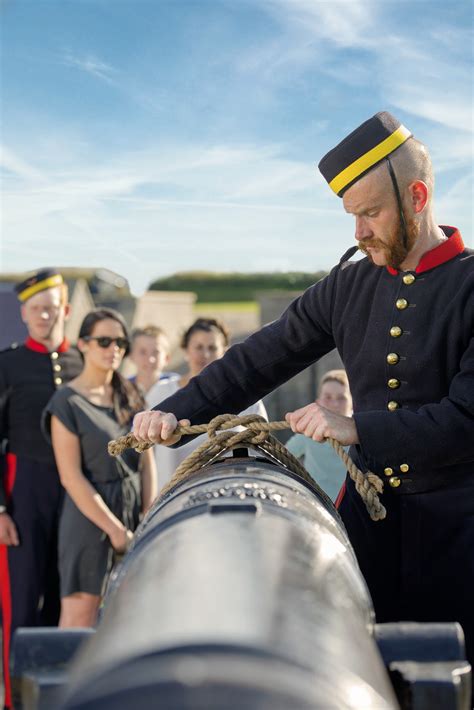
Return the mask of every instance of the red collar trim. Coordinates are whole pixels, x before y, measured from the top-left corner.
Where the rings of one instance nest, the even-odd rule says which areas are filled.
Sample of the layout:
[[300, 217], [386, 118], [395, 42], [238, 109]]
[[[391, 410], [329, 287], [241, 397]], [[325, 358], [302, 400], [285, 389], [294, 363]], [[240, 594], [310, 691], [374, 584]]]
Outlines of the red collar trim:
[[[415, 270], [415, 273], [422, 273], [438, 266], [452, 259], [459, 254], [463, 252], [465, 247], [460, 233], [457, 228], [448, 226], [441, 226], [448, 239], [430, 251], [424, 254]], [[399, 272], [388, 265], [386, 268], [391, 275], [396, 276]]]
[[[25, 346], [29, 349], [41, 353], [50, 353], [50, 351], [41, 343], [35, 340], [30, 336], [25, 340]], [[56, 351], [61, 353], [66, 351], [71, 347], [69, 342], [66, 337], [57, 349]]]

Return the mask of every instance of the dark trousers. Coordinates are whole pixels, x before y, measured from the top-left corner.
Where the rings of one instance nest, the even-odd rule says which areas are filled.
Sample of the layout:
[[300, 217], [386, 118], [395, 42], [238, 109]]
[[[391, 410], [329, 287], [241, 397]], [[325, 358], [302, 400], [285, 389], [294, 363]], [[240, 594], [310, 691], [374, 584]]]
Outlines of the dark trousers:
[[57, 536], [59, 516], [63, 493], [56, 467], [51, 464], [39, 463], [29, 459], [8, 454], [5, 479], [9, 513], [16, 525], [20, 541], [19, 547], [0, 546], [0, 598], [2, 610], [3, 642], [3, 664], [5, 684], [5, 706], [10, 705], [8, 665], [11, 638], [16, 628], [23, 626], [49, 626], [58, 624], [60, 610], [59, 581], [57, 562]]
[[387, 518], [382, 521], [371, 521], [362, 500], [355, 490], [353, 482], [349, 478], [339, 509], [373, 600], [377, 621], [459, 622], [464, 630], [468, 660], [474, 668], [474, 611], [473, 604], [474, 574], [474, 485], [456, 488], [452, 487], [426, 493], [406, 495], [395, 495], [389, 490], [383, 494], [382, 501], [387, 510]]

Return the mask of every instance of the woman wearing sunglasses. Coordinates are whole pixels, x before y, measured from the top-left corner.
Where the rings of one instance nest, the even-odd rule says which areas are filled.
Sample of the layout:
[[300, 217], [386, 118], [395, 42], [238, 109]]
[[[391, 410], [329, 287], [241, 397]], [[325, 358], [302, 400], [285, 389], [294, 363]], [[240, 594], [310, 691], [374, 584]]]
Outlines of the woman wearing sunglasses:
[[123, 378], [118, 371], [129, 344], [126, 325], [121, 315], [112, 309], [102, 308], [90, 312], [82, 323], [77, 344], [85, 363], [80, 375], [55, 393], [45, 409], [45, 426], [50, 432], [59, 474], [66, 493], [59, 529], [59, 568], [61, 588], [61, 608], [60, 627], [94, 626], [104, 587], [116, 553], [124, 552], [139, 521], [139, 515], [149, 507], [156, 494], [156, 477], [152, 452], [148, 450], [141, 455], [130, 449], [117, 459], [108, 456], [107, 442], [128, 432], [135, 413], [144, 408], [143, 399], [134, 385]]

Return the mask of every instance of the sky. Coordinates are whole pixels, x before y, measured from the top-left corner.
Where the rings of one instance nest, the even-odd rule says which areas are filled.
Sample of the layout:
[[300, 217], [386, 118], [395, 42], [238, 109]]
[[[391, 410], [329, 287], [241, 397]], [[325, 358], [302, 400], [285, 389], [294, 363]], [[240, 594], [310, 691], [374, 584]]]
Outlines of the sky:
[[358, 125], [381, 109], [390, 111], [430, 148], [436, 174], [436, 215], [438, 223], [459, 226], [467, 246], [473, 246], [473, 3], [469, 0], [119, 0], [0, 0], [1, 82], [0, 168], [1, 172], [0, 272], [23, 271], [46, 266], [94, 266], [108, 268], [126, 277], [137, 296], [153, 279], [180, 271], [314, 271], [330, 268], [353, 243], [354, 224], [316, 169], [320, 158]]

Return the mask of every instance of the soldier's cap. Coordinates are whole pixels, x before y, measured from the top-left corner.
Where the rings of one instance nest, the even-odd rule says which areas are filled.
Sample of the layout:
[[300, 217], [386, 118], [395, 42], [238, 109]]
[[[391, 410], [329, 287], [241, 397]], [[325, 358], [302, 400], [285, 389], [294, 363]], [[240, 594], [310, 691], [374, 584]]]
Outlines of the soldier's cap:
[[62, 285], [64, 282], [62, 275], [55, 269], [50, 268], [46, 269], [43, 269], [31, 275], [23, 281], [15, 285], [15, 291], [20, 302], [24, 303], [30, 298], [39, 292]]
[[319, 170], [331, 188], [338, 196], [342, 197], [345, 191], [370, 170], [397, 149], [411, 137], [412, 133], [387, 111], [378, 113], [360, 125], [322, 158], [319, 163]]

